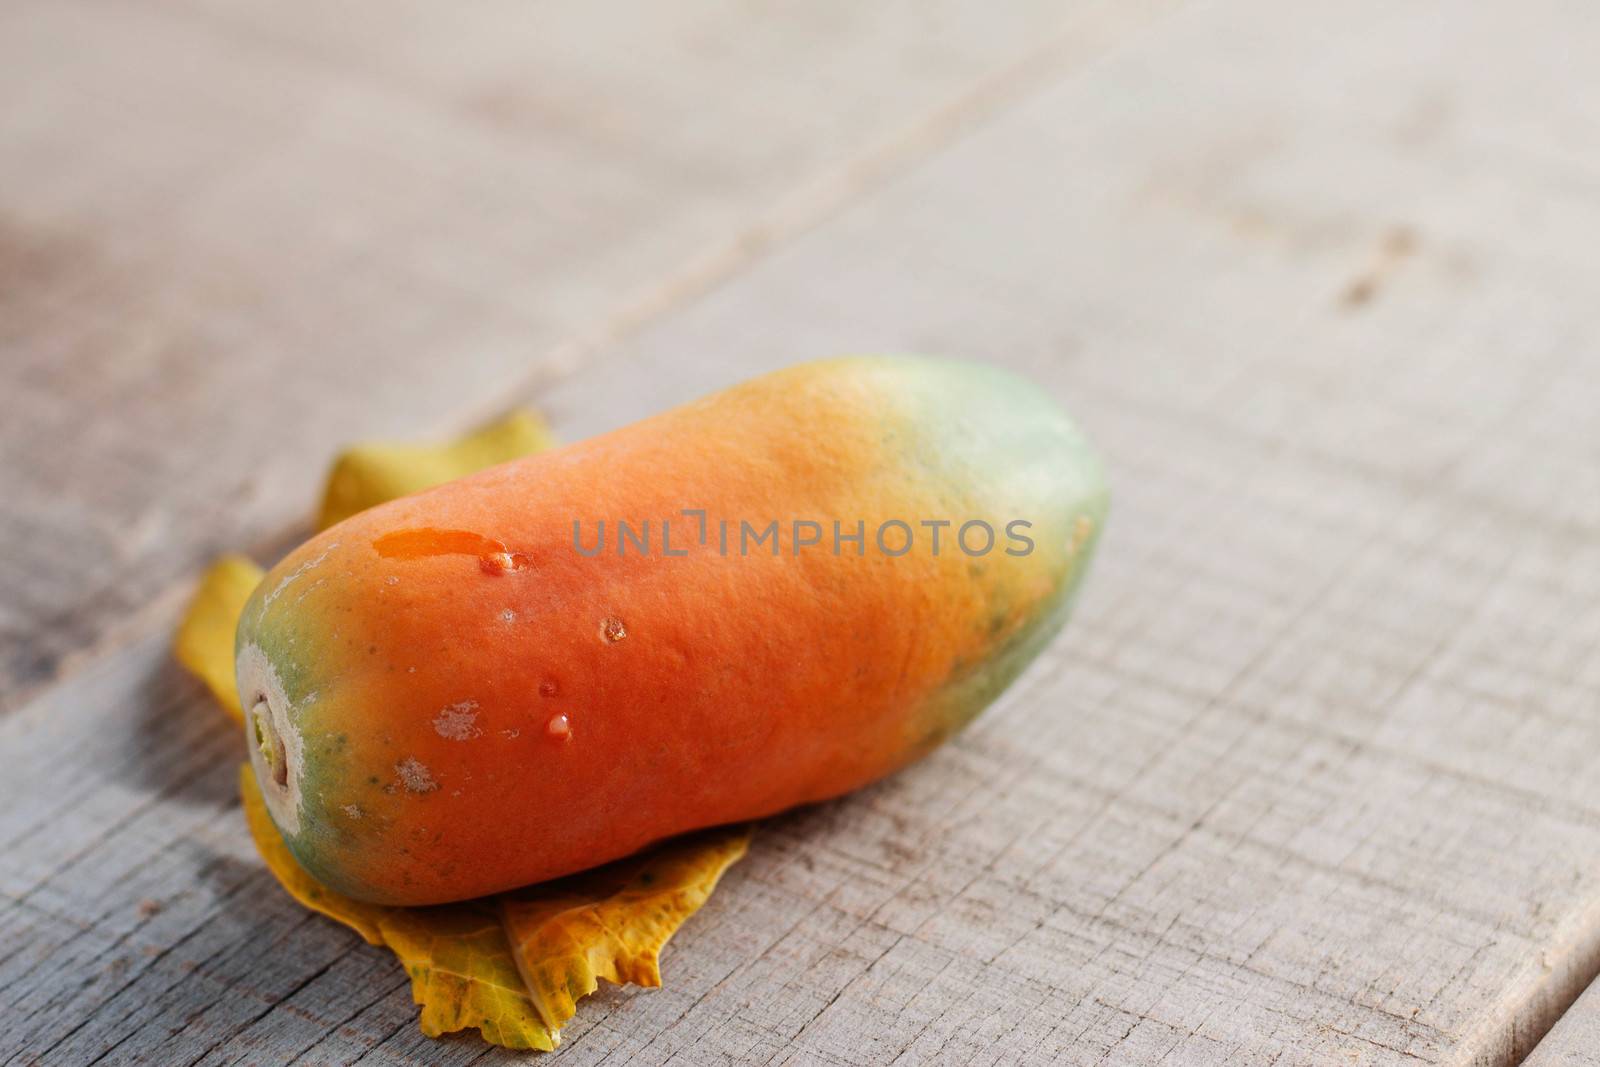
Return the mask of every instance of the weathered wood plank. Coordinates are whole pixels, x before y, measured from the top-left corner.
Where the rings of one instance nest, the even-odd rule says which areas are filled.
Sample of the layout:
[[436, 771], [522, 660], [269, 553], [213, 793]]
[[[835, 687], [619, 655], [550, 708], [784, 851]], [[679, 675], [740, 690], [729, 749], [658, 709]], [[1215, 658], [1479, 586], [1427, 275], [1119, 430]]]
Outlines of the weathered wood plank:
[[[1600, 203], [1591, 195], [1597, 71], [1577, 65], [1600, 41], [1587, 5], [1348, 4], [1317, 12], [1243, 0], [1189, 14], [1008, 114], [536, 397], [570, 435], [592, 432], [771, 365], [837, 350], [910, 348], [975, 355], [1023, 369], [1063, 395], [1102, 445], [1115, 477], [1116, 511], [1076, 621], [1062, 641], [974, 729], [922, 764], [852, 798], [774, 821], [706, 908], [669, 946], [663, 991], [611, 993], [585, 1004], [560, 1056], [575, 1063], [649, 1063], [1508, 1064], [1518, 1061], [1600, 967], [1600, 789], [1592, 774], [1600, 717], [1600, 326], [1593, 313]], [[314, 1063], [499, 1062], [513, 1058], [469, 1041], [426, 1042], [381, 958], [329, 924], [303, 918], [254, 864], [231, 798], [231, 739], [169, 667], [154, 633], [77, 673], [0, 723], [7, 803], [0, 806], [0, 945], [0, 1056], [44, 1063], [288, 1059]]]
[[295, 7], [182, 0], [101, 3], [18, 0], [0, 18], [0, 394], [3, 398], [0, 536], [0, 708], [53, 675], [64, 656], [85, 654], [218, 548], [259, 544], [307, 515], [324, 462], [351, 438], [456, 430], [582, 354], [567, 341], [645, 316], [739, 264], [777, 230], [813, 216], [876, 172], [919, 154], [1028, 82], [1044, 60], [1168, 5], [1030, 1], [997, 11], [957, 0], [868, 6], [835, 0], [765, 11], [723, 0], [684, 5], [495, 2], [463, 11], [417, 2]]
[[[622, 360], [554, 387], [544, 400], [562, 418], [605, 407], [619, 423], [767, 364], [860, 347], [947, 350], [1010, 362], [1058, 385], [1107, 447], [1120, 496], [1102, 568], [1067, 647], [1083, 657], [1015, 728], [1062, 776], [996, 829], [1021, 834], [979, 908], [945, 896], [928, 913], [965, 991], [1031, 977], [1041, 1005], [1023, 1025], [1066, 1062], [1332, 1062], [1506, 1063], [1521, 1055], [1600, 965], [1592, 764], [1600, 699], [1600, 428], [1592, 247], [1600, 216], [1585, 179], [1598, 165], [1572, 148], [1595, 123], [1588, 92], [1551, 103], [1550, 79], [1595, 80], [1567, 59], [1596, 43], [1593, 18], [1573, 7], [1351, 7], [1307, 25], [1300, 15], [1250, 3], [1201, 11], [954, 149], [642, 339]], [[985, 1026], [986, 1013], [909, 980], [905, 1001], [887, 999], [893, 953], [855, 979], [818, 978], [834, 1004], [799, 1032], [771, 1028], [803, 1053], [873, 1063], [877, 1053], [924, 1055]], [[939, 863], [1001, 846], [942, 837]], [[782, 1004], [795, 979], [751, 991], [754, 1005]], [[1027, 1058], [1015, 1034], [974, 1058]], [[930, 1033], [898, 1028], [923, 995]], [[1570, 26], [1572, 53], [1552, 46], [1555, 25]], [[858, 1043], [889, 1030], [889, 1050]]]
[[1600, 986], [1591, 986], [1562, 1016], [1553, 1028], [1524, 1062], [1525, 1067], [1593, 1067], [1600, 1062]]

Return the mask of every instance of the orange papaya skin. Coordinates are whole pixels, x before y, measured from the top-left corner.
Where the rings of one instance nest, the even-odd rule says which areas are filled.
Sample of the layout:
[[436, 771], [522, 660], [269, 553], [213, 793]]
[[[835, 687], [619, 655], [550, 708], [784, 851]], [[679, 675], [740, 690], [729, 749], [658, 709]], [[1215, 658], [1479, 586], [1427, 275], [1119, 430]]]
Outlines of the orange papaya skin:
[[902, 357], [865, 357], [798, 365], [600, 437], [491, 469], [358, 514], [306, 542], [269, 573], [244, 611], [236, 638], [237, 674], [254, 768], [275, 822], [306, 869], [339, 892], [378, 903], [416, 905], [470, 898], [586, 869], [691, 829], [760, 817], [855, 790], [923, 755], [992, 702], [1062, 625], [1106, 514], [1102, 472], [1075, 426], [1048, 397], [1016, 377], [979, 365]]

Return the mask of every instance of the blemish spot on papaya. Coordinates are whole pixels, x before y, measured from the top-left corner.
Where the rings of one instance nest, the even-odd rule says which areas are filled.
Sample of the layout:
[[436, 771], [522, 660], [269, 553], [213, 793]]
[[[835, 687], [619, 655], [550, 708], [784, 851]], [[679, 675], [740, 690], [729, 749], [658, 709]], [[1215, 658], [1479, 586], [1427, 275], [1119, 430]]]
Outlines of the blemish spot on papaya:
[[600, 629], [602, 637], [608, 642], [614, 643], [622, 640], [627, 637], [628, 632], [622, 619], [613, 616], [609, 616], [602, 621]]
[[384, 559], [412, 560], [445, 555], [465, 555], [477, 557], [481, 570], [489, 574], [502, 574], [525, 567], [531, 561], [527, 554], [510, 551], [503, 542], [470, 531], [428, 528], [415, 528], [388, 533], [373, 541], [373, 549]]
[[540, 683], [538, 690], [540, 697], [550, 698], [554, 697], [559, 693], [559, 685], [554, 680], [547, 680]]
[[408, 757], [395, 765], [395, 772], [402, 786], [409, 792], [423, 794], [435, 791], [439, 788], [428, 767], [413, 757]]
[[297, 605], [304, 601], [309, 594], [317, 588], [326, 584], [326, 577], [319, 577], [316, 581], [301, 591], [294, 601]]
[[478, 704], [475, 700], [466, 700], [448, 706], [440, 710], [432, 721], [436, 733], [449, 740], [466, 741], [481, 735], [481, 729], [476, 725]]
[[336, 542], [327, 546], [321, 554], [312, 559], [300, 564], [282, 578], [278, 583], [264, 598], [263, 605], [270, 605], [294, 582], [308, 572], [322, 564], [332, 552], [341, 546]]

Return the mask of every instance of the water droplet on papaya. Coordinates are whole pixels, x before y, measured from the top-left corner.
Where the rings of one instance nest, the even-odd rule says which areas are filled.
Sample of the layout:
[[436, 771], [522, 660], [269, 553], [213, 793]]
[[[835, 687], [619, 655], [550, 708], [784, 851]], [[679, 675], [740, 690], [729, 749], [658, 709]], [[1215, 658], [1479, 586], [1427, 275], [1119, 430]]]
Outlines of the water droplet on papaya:
[[496, 575], [506, 573], [514, 568], [514, 562], [510, 553], [500, 551], [486, 554], [480, 558], [480, 568], [486, 573]]
[[601, 633], [605, 640], [615, 643], [627, 637], [627, 630], [622, 620], [613, 616], [604, 619], [601, 625]]
[[570, 722], [566, 714], [558, 714], [551, 717], [546, 726], [546, 732], [550, 737], [560, 740], [564, 740], [569, 737], [571, 732]]

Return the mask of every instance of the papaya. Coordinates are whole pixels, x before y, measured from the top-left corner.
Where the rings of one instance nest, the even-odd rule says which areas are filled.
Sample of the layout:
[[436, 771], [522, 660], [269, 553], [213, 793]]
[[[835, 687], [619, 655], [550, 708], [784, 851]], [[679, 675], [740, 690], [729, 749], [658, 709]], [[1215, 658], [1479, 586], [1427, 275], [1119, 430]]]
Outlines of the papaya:
[[850, 792], [914, 761], [964, 726], [1003, 691], [1063, 625], [1105, 519], [1108, 497], [1101, 468], [1084, 436], [1056, 403], [1027, 381], [986, 365], [908, 357], [855, 357], [792, 366], [590, 440], [510, 462], [361, 512], [311, 538], [271, 570], [245, 605], [235, 637], [235, 667], [254, 773], [273, 821], [305, 870], [340, 893], [377, 904], [422, 905], [472, 898], [585, 870], [694, 829], [755, 819]]

